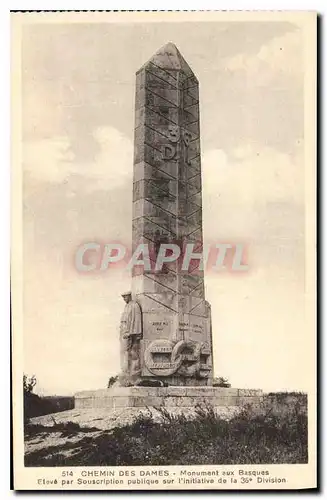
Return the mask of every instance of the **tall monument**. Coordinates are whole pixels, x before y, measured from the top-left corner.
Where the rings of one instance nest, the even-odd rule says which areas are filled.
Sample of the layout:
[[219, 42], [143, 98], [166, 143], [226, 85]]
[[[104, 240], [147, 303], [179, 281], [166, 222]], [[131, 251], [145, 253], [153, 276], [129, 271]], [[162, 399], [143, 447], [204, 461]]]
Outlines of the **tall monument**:
[[[174, 44], [168, 43], [157, 52], [136, 74], [134, 170], [133, 187], [133, 253], [139, 244], [146, 243], [150, 249], [151, 270], [138, 266], [133, 268], [132, 285], [133, 298], [140, 304], [143, 316], [143, 337], [141, 348], [142, 377], [164, 379], [169, 385], [209, 385], [212, 379], [211, 311], [205, 299], [204, 278], [202, 262], [202, 205], [199, 100], [199, 86], [197, 78]], [[161, 270], [154, 269], [160, 251], [162, 256], [169, 254], [170, 243], [178, 245], [180, 252], [179, 260], [164, 264]], [[191, 256], [182, 270], [182, 262], [186, 252]]]
[[162, 48], [137, 72], [136, 81], [134, 173], [133, 186], [133, 255], [143, 254], [143, 263], [132, 267], [132, 290], [122, 294], [125, 305], [120, 324], [122, 370], [119, 383], [107, 389], [81, 392], [75, 395], [75, 407], [80, 409], [95, 408], [112, 408], [181, 407], [194, 409], [197, 404], [209, 404], [216, 408], [237, 407], [247, 403], [260, 403], [263, 391], [212, 386], [212, 337], [210, 304], [205, 300], [202, 235], [202, 202], [198, 80], [174, 44], [169, 43]]

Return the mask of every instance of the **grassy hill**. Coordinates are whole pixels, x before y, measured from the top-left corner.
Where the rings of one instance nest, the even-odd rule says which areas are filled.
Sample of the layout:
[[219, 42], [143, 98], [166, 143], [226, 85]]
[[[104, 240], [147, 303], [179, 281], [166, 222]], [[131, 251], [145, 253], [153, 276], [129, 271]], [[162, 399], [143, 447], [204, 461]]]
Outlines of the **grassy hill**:
[[146, 414], [138, 414], [132, 423], [104, 430], [96, 427], [84, 427], [69, 421], [48, 427], [30, 424], [25, 425], [25, 439], [26, 445], [25, 466], [56, 466], [175, 465], [224, 464], [307, 463], [307, 395], [300, 393], [272, 393], [264, 396], [264, 402], [258, 407], [244, 407], [240, 413], [227, 420], [219, 417], [211, 407], [196, 407], [196, 417], [189, 417], [179, 414], [170, 413], [164, 408], [159, 409], [160, 419], [154, 418], [150, 411]]

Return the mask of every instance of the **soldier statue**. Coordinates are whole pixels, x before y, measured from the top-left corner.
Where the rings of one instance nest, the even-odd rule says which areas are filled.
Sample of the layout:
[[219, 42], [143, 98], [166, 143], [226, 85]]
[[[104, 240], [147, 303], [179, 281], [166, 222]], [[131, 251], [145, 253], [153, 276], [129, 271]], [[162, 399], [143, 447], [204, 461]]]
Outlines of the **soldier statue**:
[[140, 306], [136, 301], [132, 300], [132, 295], [130, 291], [129, 292], [123, 293], [122, 296], [126, 304], [121, 317], [120, 328], [121, 360], [121, 373], [120, 380], [122, 385], [134, 385], [139, 379], [141, 372], [140, 345], [140, 341], [142, 337], [142, 314]]

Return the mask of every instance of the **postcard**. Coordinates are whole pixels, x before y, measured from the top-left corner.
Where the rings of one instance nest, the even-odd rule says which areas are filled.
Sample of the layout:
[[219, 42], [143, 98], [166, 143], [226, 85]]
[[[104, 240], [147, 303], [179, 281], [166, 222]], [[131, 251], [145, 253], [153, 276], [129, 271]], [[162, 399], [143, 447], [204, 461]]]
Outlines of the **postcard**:
[[25, 490], [287, 490], [316, 488], [316, 174], [316, 12], [251, 11], [101, 12], [12, 12], [12, 326], [14, 489]]

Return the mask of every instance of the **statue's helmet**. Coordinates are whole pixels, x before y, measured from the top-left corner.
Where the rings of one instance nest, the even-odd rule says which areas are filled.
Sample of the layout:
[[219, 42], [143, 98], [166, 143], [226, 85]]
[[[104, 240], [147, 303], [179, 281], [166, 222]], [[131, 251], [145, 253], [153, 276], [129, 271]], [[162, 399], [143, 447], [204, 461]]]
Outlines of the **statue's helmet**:
[[132, 292], [130, 291], [128, 291], [121, 294], [122, 297], [128, 296], [132, 296]]

